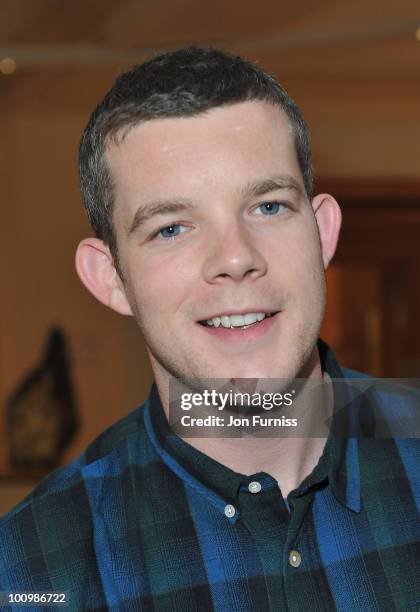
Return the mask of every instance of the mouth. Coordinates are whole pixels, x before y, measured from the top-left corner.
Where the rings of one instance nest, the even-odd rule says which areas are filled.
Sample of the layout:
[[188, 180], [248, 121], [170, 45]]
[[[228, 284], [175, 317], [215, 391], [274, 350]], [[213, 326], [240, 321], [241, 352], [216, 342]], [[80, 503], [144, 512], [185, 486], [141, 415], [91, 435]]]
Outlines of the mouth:
[[279, 311], [267, 312], [260, 311], [258, 312], [248, 312], [241, 314], [221, 314], [205, 320], [198, 321], [199, 324], [207, 328], [215, 330], [221, 329], [238, 330], [245, 330], [258, 327], [267, 319], [274, 317]]

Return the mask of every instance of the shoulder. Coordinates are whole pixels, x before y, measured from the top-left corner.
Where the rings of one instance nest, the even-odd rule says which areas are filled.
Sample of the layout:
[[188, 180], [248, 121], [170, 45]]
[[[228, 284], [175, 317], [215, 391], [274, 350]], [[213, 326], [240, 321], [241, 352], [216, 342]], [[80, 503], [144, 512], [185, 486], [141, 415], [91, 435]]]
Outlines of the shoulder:
[[42, 576], [49, 575], [51, 568], [46, 566], [47, 560], [58, 574], [72, 572], [71, 566], [92, 564], [94, 557], [92, 529], [92, 491], [99, 482], [105, 480], [111, 471], [121, 470], [128, 461], [128, 445], [140, 442], [145, 435], [143, 421], [144, 404], [110, 427], [94, 440], [79, 458], [68, 465], [56, 470], [42, 480], [28, 496], [0, 520], [0, 587], [11, 589], [26, 585], [32, 589], [34, 576], [38, 573], [42, 583]]
[[350, 379], [373, 379], [373, 377], [368, 374], [358, 371], [349, 368], [341, 367], [342, 372], [345, 378]]
[[[342, 368], [344, 375], [350, 384], [356, 385], [363, 400], [360, 404], [360, 411], [359, 418], [365, 418], [367, 413], [370, 424], [371, 437], [359, 439], [360, 454], [366, 459], [363, 463], [372, 472], [375, 463], [379, 472], [408, 480], [415, 490], [420, 490], [420, 476], [418, 470], [418, 466], [420, 462], [420, 393], [419, 382], [415, 379], [394, 379], [376, 378], [354, 370]], [[381, 457], [374, 460], [372, 454], [373, 450], [376, 457]]]
[[110, 452], [114, 451], [134, 433], [141, 433], [143, 429], [143, 412], [146, 405], [142, 405], [131, 412], [126, 416], [109, 427], [96, 438], [76, 460], [65, 466], [58, 468], [45, 477], [34, 489], [31, 493], [10, 512], [0, 520], [0, 530], [5, 521], [10, 520], [29, 504], [40, 500], [47, 495], [74, 488], [82, 477], [83, 469], [92, 464], [105, 458]]

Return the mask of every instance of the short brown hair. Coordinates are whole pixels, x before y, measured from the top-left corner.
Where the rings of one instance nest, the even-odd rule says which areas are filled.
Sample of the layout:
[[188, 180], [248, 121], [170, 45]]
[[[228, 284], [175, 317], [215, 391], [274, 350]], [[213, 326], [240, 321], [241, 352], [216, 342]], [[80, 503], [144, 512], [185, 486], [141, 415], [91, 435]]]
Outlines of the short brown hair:
[[122, 278], [119, 262], [117, 243], [113, 221], [114, 199], [113, 181], [104, 155], [108, 139], [118, 142], [118, 136], [141, 122], [164, 117], [182, 117], [199, 114], [212, 108], [252, 100], [262, 100], [278, 106], [287, 114], [293, 130], [296, 150], [306, 192], [311, 200], [313, 178], [308, 130], [300, 111], [295, 102], [274, 78], [249, 61], [218, 49], [197, 47], [188, 47], [157, 56], [135, 67], [118, 77], [114, 85], [93, 112], [82, 136], [79, 151], [79, 169], [82, 198], [90, 221], [96, 236], [108, 244], [117, 270]]

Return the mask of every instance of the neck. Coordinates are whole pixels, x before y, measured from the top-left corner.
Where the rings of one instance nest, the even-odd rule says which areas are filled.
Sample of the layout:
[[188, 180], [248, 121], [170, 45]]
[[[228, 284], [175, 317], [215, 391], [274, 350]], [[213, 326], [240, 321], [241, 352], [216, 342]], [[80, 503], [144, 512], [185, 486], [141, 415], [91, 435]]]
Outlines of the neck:
[[[330, 384], [318, 385], [321, 381], [325, 383], [330, 380], [327, 374], [322, 374], [317, 348], [315, 347], [312, 363], [305, 368], [307, 383], [299, 390], [298, 401], [293, 403], [293, 413], [287, 416], [296, 416], [298, 421], [298, 432], [291, 435], [301, 435], [301, 437], [286, 437], [282, 435], [271, 437], [250, 436], [233, 438], [209, 437], [202, 438], [194, 437], [185, 441], [215, 460], [236, 472], [246, 475], [251, 475], [258, 472], [266, 472], [276, 479], [284, 497], [297, 488], [305, 477], [311, 473], [321, 457], [328, 435], [328, 431], [322, 431], [320, 424], [326, 422], [332, 413], [333, 405], [332, 388]], [[169, 412], [169, 377], [164, 379], [155, 372], [155, 380], [167, 419]], [[318, 391], [314, 396], [314, 382]]]

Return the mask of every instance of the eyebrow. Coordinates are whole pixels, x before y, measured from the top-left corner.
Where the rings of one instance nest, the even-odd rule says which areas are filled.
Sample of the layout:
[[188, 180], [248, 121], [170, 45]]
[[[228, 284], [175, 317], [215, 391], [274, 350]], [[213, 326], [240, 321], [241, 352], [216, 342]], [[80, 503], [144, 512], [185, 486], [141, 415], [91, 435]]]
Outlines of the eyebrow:
[[147, 204], [140, 205], [136, 211], [128, 233], [130, 235], [138, 229], [142, 225], [155, 216], [170, 213], [176, 213], [184, 211], [190, 211], [197, 208], [192, 202], [191, 200], [184, 198], [178, 198], [171, 200], [156, 200]]
[[[132, 234], [141, 226], [155, 216], [171, 213], [175, 213], [196, 210], [197, 206], [188, 198], [175, 198], [171, 199], [155, 200], [151, 202], [140, 205], [137, 209], [128, 231], [128, 235]], [[290, 175], [279, 175], [263, 179], [249, 182], [239, 190], [240, 197], [244, 198], [259, 197], [276, 190], [293, 190], [303, 197], [304, 193], [302, 187], [297, 180]]]
[[249, 182], [240, 192], [243, 197], [257, 197], [276, 190], [295, 190], [300, 196], [304, 195], [302, 187], [296, 179], [290, 175], [277, 175], [266, 179]]

